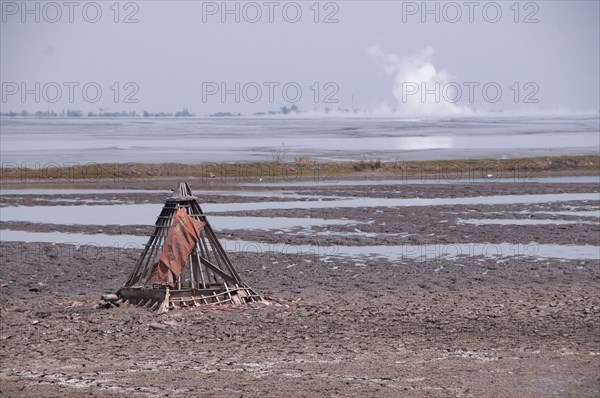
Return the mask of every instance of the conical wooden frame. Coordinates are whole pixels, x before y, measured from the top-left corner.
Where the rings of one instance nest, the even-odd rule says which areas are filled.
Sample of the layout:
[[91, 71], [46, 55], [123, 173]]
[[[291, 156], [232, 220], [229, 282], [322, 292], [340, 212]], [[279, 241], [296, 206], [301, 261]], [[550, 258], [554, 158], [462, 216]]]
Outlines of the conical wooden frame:
[[[161, 312], [180, 307], [197, 306], [209, 304], [242, 304], [254, 302], [264, 302], [264, 299], [243, 283], [227, 254], [221, 244], [187, 183], [180, 183], [176, 191], [166, 202], [156, 221], [154, 232], [150, 237], [125, 284], [116, 294], [122, 302], [138, 305], [142, 305]], [[175, 213], [179, 208], [184, 208], [190, 217], [205, 223], [203, 230], [188, 258], [182, 272], [174, 282], [174, 286], [170, 287], [165, 284], [149, 284], [148, 279], [162, 253], [169, 231], [173, 224]]]

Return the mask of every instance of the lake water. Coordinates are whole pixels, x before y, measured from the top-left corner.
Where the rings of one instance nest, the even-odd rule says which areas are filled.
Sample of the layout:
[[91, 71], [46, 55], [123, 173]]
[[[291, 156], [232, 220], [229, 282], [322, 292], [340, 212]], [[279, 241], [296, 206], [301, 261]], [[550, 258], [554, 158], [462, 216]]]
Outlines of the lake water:
[[482, 117], [435, 119], [431, 120], [356, 117], [352, 118], [333, 117], [309, 118], [276, 117], [270, 118], [242, 118], [98, 119], [89, 118], [75, 119], [0, 118], [0, 152], [4, 167], [23, 163], [28, 167], [53, 163], [63, 164], [74, 163], [143, 162], [147, 163], [180, 162], [187, 163], [249, 161], [293, 160], [295, 156], [307, 155], [319, 160], [359, 160], [363, 159], [404, 160], [495, 157], [504, 158], [552, 155], [599, 153], [600, 148], [600, 132], [598, 115], [584, 117]]

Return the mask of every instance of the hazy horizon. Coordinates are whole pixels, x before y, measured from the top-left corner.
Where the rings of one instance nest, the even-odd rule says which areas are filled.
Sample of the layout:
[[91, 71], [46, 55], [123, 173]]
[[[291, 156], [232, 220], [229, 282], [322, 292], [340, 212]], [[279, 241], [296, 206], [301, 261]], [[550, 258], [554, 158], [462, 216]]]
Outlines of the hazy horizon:
[[348, 1], [326, 2], [177, 2], [153, 1], [121, 2], [27, 2], [0, 1], [2, 16], [0, 41], [2, 94], [1, 112], [81, 110], [84, 114], [121, 111], [176, 112], [186, 108], [198, 117], [219, 112], [250, 114], [294, 106], [320, 115], [326, 109], [358, 110], [368, 115], [413, 117], [464, 116], [495, 114], [597, 114], [600, 108], [599, 2], [593, 1], [515, 2], [473, 2], [469, 7], [460, 2], [386, 2]]

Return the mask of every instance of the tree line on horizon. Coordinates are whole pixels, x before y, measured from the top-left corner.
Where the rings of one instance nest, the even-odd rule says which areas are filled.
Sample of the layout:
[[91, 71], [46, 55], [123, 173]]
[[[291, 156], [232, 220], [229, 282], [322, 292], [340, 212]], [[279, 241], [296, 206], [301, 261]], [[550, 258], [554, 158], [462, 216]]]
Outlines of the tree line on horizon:
[[[195, 117], [196, 115], [190, 112], [187, 108], [183, 108], [182, 110], [174, 113], [170, 112], [158, 112], [154, 113], [144, 110], [141, 115], [134, 111], [116, 111], [112, 112], [100, 110], [98, 113], [92, 112], [85, 113], [80, 110], [75, 110], [67, 109], [59, 112], [51, 111], [40, 111], [32, 112], [25, 110], [18, 112], [11, 111], [2, 113], [0, 111], [0, 116], [5, 117], [51, 117], [70, 118], [93, 117], [108, 118], [131, 117]], [[284, 106], [276, 110], [272, 110], [264, 112], [255, 112], [251, 115], [253, 116], [297, 115], [306, 112], [299, 109], [295, 104], [290, 107]], [[241, 113], [234, 113], [227, 111], [220, 111], [208, 115], [208, 117], [240, 117], [245, 115]], [[351, 110], [338, 108], [337, 112], [349, 113]], [[334, 110], [325, 107], [324, 113], [329, 113]]]

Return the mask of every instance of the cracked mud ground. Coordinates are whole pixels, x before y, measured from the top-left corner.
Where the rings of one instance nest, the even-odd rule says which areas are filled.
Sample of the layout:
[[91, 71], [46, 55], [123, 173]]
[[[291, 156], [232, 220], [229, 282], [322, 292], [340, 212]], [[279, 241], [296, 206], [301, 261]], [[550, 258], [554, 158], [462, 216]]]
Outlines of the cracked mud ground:
[[[326, 262], [312, 255], [273, 253], [232, 253], [232, 259], [244, 281], [279, 304], [262, 308], [227, 308], [174, 311], [160, 317], [138, 307], [96, 309], [99, 295], [119, 289], [139, 254], [139, 250], [12, 242], [1, 242], [1, 302], [0, 395], [10, 397], [103, 397], [204, 396], [208, 397], [301, 396], [462, 397], [595, 397], [600, 396], [600, 260], [570, 260], [511, 257], [500, 263], [491, 258], [439, 259], [423, 262], [405, 258], [401, 263], [374, 257], [355, 259], [331, 256]], [[599, 246], [599, 224], [537, 225], [461, 225], [457, 218], [523, 218], [525, 213], [555, 212], [571, 208], [598, 210], [598, 201], [496, 206], [432, 206], [425, 208], [311, 209], [310, 216], [370, 221], [368, 233], [385, 234], [385, 245], [402, 244], [395, 232], [413, 233], [408, 242], [416, 244], [464, 242], [467, 235], [470, 242], [529, 242]], [[422, 197], [442, 197], [470, 191], [472, 195], [526, 193], [597, 192], [597, 185], [533, 185], [499, 184], [489, 193], [472, 186], [461, 189], [414, 187]], [[280, 237], [290, 244], [304, 244], [316, 237], [289, 233], [274, 235], [264, 231], [233, 230], [225, 233], [274, 242]], [[3, 223], [4, 229], [92, 232], [89, 226]], [[378, 236], [342, 238], [334, 235], [314, 235], [330, 244], [373, 245]], [[391, 197], [390, 187], [369, 187], [369, 197]], [[253, 201], [257, 198], [207, 195], [211, 201]], [[350, 192], [311, 188], [313, 194], [349, 196]], [[275, 216], [298, 217], [300, 210], [278, 210]], [[332, 232], [352, 232], [355, 227], [333, 226]], [[121, 233], [128, 228], [115, 226], [103, 233]], [[125, 194], [116, 196], [125, 201], [141, 199]], [[574, 215], [551, 216], [567, 220], [579, 220]], [[411, 187], [402, 187], [404, 194], [411, 198]], [[266, 216], [259, 211], [246, 214]]]

